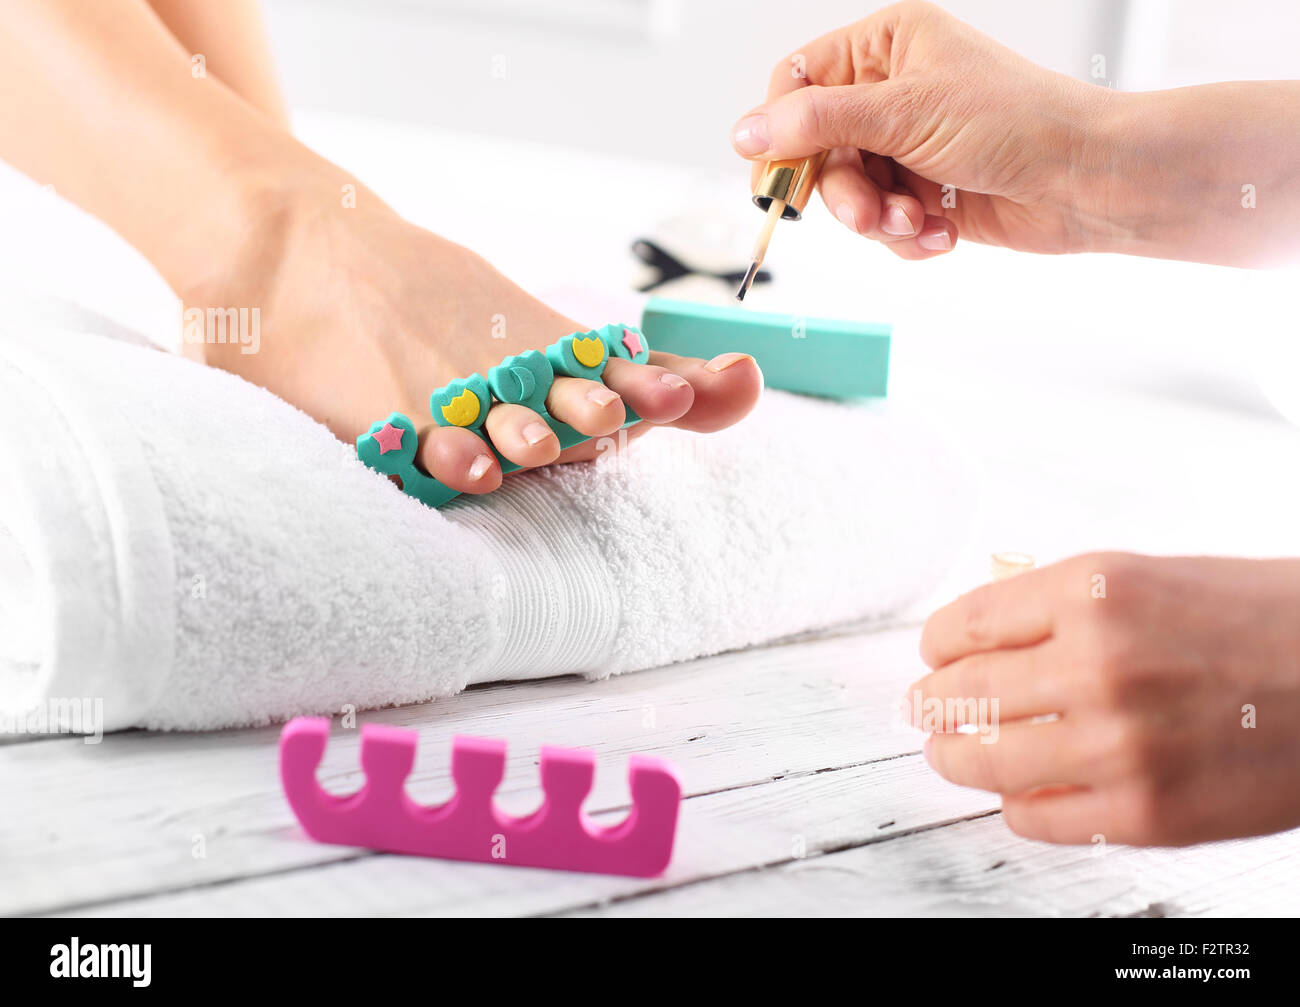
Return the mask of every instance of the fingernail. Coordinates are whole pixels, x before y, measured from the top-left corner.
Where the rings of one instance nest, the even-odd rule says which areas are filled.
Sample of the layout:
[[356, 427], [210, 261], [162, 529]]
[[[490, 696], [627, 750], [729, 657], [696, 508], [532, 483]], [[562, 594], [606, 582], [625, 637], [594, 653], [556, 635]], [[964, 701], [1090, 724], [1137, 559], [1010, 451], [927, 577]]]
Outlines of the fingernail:
[[894, 204], [888, 207], [881, 221], [881, 228], [883, 232], [892, 236], [908, 236], [914, 234], [916, 230], [909, 217], [898, 205]]
[[687, 386], [688, 382], [678, 374], [671, 372], [665, 372], [660, 377], [660, 381], [672, 389], [677, 390]]
[[492, 458], [488, 455], [484, 454], [480, 454], [476, 456], [469, 469], [469, 477], [471, 481], [476, 481], [482, 478], [488, 471], [492, 464]]
[[754, 114], [742, 118], [733, 128], [731, 135], [733, 146], [741, 153], [748, 156], [761, 154], [768, 149], [770, 145], [766, 117], [760, 114]]
[[938, 251], [946, 251], [951, 249], [952, 245], [951, 239], [946, 229], [939, 228], [922, 233], [918, 238], [918, 243], [923, 249]]
[[748, 354], [734, 352], [730, 353], [725, 353], [714, 358], [707, 362], [704, 366], [705, 370], [715, 373], [719, 373], [735, 364], [741, 360], [750, 359]]
[[613, 402], [618, 398], [617, 394], [608, 388], [603, 386], [597, 386], [588, 390], [586, 397], [590, 401], [602, 407], [606, 406]]
[[840, 204], [835, 213], [838, 220], [851, 230], [857, 233], [857, 229], [855, 215], [852, 207], [847, 203]]
[[532, 422], [524, 427], [522, 433], [524, 438], [529, 445], [536, 445], [540, 443], [550, 436], [551, 432], [549, 427], [545, 424], [541, 422]]

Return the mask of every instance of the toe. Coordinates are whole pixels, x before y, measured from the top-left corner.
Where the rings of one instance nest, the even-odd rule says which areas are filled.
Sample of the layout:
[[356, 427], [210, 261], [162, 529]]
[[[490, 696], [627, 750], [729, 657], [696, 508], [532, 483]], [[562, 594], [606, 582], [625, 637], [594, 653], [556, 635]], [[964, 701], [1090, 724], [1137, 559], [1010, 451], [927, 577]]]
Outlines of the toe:
[[536, 412], [521, 405], [510, 403], [500, 403], [491, 408], [485, 424], [489, 438], [502, 456], [522, 467], [533, 467], [548, 464], [556, 460], [560, 451], [560, 444], [553, 431]]
[[724, 353], [708, 361], [652, 351], [649, 364], [660, 366], [686, 379], [693, 389], [694, 397], [691, 407], [670, 425], [698, 432], [714, 432], [736, 423], [751, 411], [759, 399], [763, 386], [762, 373], [753, 357], [743, 353]]
[[555, 418], [588, 436], [603, 436], [618, 430], [625, 421], [626, 413], [623, 403], [617, 392], [597, 381], [564, 377], [557, 377], [551, 386], [546, 405], [547, 411]]
[[491, 492], [500, 486], [502, 475], [499, 463], [482, 439], [467, 429], [456, 427], [433, 427], [424, 434], [419, 453], [419, 460], [426, 472], [445, 485], [460, 492], [474, 494]]
[[648, 364], [637, 364], [613, 357], [607, 364], [603, 377], [608, 388], [616, 392], [635, 413], [643, 419], [656, 424], [669, 423], [683, 416], [692, 406], [694, 395], [690, 382], [678, 374], [664, 367]]

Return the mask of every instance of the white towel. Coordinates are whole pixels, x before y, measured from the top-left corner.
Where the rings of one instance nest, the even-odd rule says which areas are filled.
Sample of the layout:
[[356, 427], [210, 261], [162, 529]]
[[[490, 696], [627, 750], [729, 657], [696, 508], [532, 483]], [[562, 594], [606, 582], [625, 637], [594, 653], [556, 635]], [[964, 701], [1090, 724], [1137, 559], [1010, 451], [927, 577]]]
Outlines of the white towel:
[[928, 424], [891, 404], [839, 405], [769, 391], [751, 418], [709, 437], [664, 429], [596, 461], [509, 477], [502, 491], [434, 513], [365, 468], [324, 427], [282, 400], [234, 376], [126, 340], [94, 317], [74, 311], [57, 322], [9, 317], [0, 347], [0, 712], [10, 719], [58, 700], [103, 699], [103, 728], [209, 729], [428, 700], [479, 682], [570, 673], [599, 677], [734, 649], [849, 620], [890, 616], [934, 587], [968, 538], [975, 507], [975, 480]]

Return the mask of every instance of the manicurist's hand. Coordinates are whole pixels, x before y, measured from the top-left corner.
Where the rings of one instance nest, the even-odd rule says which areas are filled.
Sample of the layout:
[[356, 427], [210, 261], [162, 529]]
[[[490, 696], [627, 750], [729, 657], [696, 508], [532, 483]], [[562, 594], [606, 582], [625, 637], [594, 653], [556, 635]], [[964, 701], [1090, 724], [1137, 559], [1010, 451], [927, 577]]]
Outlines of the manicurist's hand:
[[765, 102], [740, 118], [730, 136], [737, 153], [757, 162], [829, 151], [819, 187], [828, 209], [851, 230], [884, 243], [905, 259], [922, 259], [947, 252], [959, 237], [1036, 253], [1106, 251], [1242, 265], [1268, 264], [1296, 257], [1300, 240], [1290, 222], [1300, 215], [1300, 147], [1300, 83], [1286, 81], [1221, 84], [1129, 95], [1038, 67], [932, 4], [907, 0], [803, 46], [775, 65]]
[[[1007, 826], [1025, 837], [1064, 843], [1114, 842], [1143, 845], [1176, 845], [1272, 832], [1300, 824], [1300, 560], [1160, 558], [1126, 554], [1090, 554], [978, 588], [932, 615], [924, 629], [921, 655], [933, 671], [909, 689], [907, 709], [934, 731], [926, 745], [926, 758], [939, 773], [955, 783], [998, 792]], [[979, 699], [997, 700], [997, 725], [976, 723]], [[974, 734], [956, 731], [962, 722], [983, 728]]]

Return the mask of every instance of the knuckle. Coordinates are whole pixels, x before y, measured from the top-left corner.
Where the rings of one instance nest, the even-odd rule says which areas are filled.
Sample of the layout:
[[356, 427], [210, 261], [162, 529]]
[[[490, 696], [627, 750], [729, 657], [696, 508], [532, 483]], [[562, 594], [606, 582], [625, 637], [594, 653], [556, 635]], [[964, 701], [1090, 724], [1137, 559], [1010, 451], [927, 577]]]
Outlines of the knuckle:
[[962, 630], [970, 641], [980, 645], [990, 643], [993, 638], [995, 621], [990, 590], [982, 587], [967, 595], [961, 617]]
[[1102, 708], [1119, 709], [1130, 706], [1144, 678], [1141, 634], [1134, 628], [1106, 617], [1094, 617], [1093, 621], [1079, 632], [1074, 644], [1079, 659], [1078, 684], [1082, 699]]
[[1127, 668], [1120, 658], [1108, 655], [1102, 655], [1087, 661], [1087, 670], [1080, 688], [1081, 696], [1091, 707], [1107, 710], [1119, 710], [1127, 707], [1132, 693], [1132, 681]]
[[1108, 736], [1102, 746], [1102, 758], [1109, 763], [1109, 772], [1122, 779], [1141, 781], [1154, 777], [1161, 763], [1159, 747], [1151, 733], [1138, 721], [1126, 719], [1118, 722], [1109, 730]]
[[1011, 789], [1003, 760], [1000, 756], [997, 743], [985, 745], [975, 742], [972, 746], [975, 752], [979, 775], [978, 786], [993, 792], [1002, 793]]
[[795, 124], [798, 134], [802, 139], [817, 143], [822, 143], [840, 134], [836, 131], [843, 129], [843, 115], [824, 87], [811, 85], [796, 93], [802, 98], [796, 104], [796, 113]]
[[934, 110], [941, 107], [944, 96], [937, 91], [936, 82], [926, 77], [893, 77], [873, 95], [871, 114], [877, 121], [877, 129], [883, 154], [911, 146], [913, 129], [932, 120]]
[[975, 654], [963, 659], [955, 670], [951, 686], [951, 692], [955, 697], [980, 698], [989, 698], [991, 679], [991, 660], [986, 654]]
[[[1122, 595], [1130, 595], [1147, 590], [1150, 565], [1146, 558], [1132, 553], [1114, 552], [1089, 553], [1075, 559], [1071, 573], [1071, 581], [1081, 586], [1078, 596], [1086, 600], [1109, 600], [1114, 589], [1120, 591]], [[1119, 606], [1098, 606], [1102, 608], [1115, 608]]]

